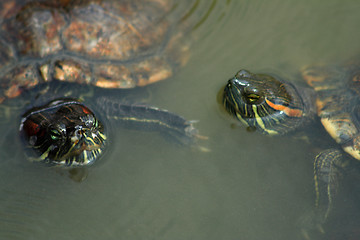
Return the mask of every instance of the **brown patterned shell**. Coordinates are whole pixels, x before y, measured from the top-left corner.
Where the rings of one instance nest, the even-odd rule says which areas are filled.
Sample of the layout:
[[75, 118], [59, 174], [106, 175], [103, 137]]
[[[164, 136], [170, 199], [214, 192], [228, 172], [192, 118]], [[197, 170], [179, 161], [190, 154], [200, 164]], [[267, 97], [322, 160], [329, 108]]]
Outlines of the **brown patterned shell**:
[[168, 1], [163, 0], [85, 1], [68, 0], [52, 1], [9, 0], [0, 2], [0, 103], [8, 98], [18, 97], [24, 90], [30, 89], [36, 85], [56, 79], [58, 80], [92, 85], [104, 88], [132, 88], [138, 86], [144, 86], [170, 77], [176, 67], [183, 65], [187, 61], [188, 46], [181, 40], [182, 34], [167, 17], [172, 6]]
[[360, 62], [356, 60], [352, 60], [340, 65], [329, 65], [331, 66], [320, 65], [307, 67], [303, 69], [302, 74], [304, 78], [310, 86], [312, 86], [317, 93], [316, 105], [317, 109], [317, 113], [321, 120], [323, 126], [334, 140], [341, 145], [345, 152], [346, 152], [356, 159], [360, 160], [360, 127], [359, 123], [360, 117], [360, 109], [359, 105], [360, 95]]

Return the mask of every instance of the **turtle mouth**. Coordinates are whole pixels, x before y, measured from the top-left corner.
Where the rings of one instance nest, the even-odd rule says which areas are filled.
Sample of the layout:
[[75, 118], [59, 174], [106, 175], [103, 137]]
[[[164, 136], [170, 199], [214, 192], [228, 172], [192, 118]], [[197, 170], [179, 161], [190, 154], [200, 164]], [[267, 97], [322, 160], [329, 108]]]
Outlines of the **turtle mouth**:
[[252, 118], [249, 114], [251, 111], [251, 109], [247, 110], [247, 108], [252, 108], [253, 105], [257, 105], [262, 101], [261, 96], [257, 95], [255, 91], [248, 91], [248, 85], [245, 81], [240, 80], [235, 77], [235, 78], [230, 79], [224, 89], [223, 98], [223, 104], [226, 110], [231, 114], [236, 116], [240, 114], [244, 118]]
[[224, 89], [223, 94], [222, 101], [225, 108], [230, 114], [235, 115], [238, 111], [239, 108], [236, 102], [236, 99], [239, 99], [239, 95], [240, 95], [239, 91], [233, 84], [231, 79], [230, 79]]
[[58, 164], [66, 166], [70, 166], [74, 167], [81, 166], [90, 165], [94, 163], [102, 153], [105, 146], [106, 140], [106, 136], [98, 131], [86, 130], [81, 130], [81, 133], [75, 132], [75, 134], [70, 138], [70, 142], [69, 147], [65, 154], [59, 158], [55, 160]]

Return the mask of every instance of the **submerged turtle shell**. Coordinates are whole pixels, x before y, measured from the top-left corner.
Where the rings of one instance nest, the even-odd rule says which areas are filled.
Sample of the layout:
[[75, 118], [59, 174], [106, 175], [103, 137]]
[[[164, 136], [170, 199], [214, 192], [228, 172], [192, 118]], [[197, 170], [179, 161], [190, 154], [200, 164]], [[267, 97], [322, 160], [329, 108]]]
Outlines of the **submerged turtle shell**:
[[[116, 99], [104, 97], [103, 101], [94, 94], [90, 86], [105, 88], [130, 88], [147, 85], [170, 77], [176, 69], [187, 61], [188, 47], [184, 38], [184, 24], [177, 24], [179, 19], [173, 11], [174, 4], [167, 0], [62, 0], [56, 1], [34, 0], [0, 0], [0, 115], [4, 113], [4, 119], [8, 120], [12, 110], [25, 112], [22, 116], [19, 131], [26, 148], [29, 160], [58, 166], [75, 167], [92, 165], [104, 151], [107, 144], [107, 133], [104, 119], [125, 125], [145, 125], [152, 129], [166, 132], [183, 142], [190, 141], [195, 137], [196, 131], [191, 122], [173, 113], [154, 107], [142, 105], [123, 104], [118, 101], [125, 93], [117, 90]], [[93, 106], [89, 108], [80, 101], [84, 96], [96, 96]], [[101, 112], [105, 116], [96, 116]]]
[[181, 40], [181, 47], [177, 44], [183, 35], [167, 17], [172, 6], [166, 0], [82, 1], [63, 0], [54, 2], [44, 1], [20, 1], [12, 0], [0, 2], [0, 103], [8, 98], [13, 98], [18, 96], [25, 90], [54, 79], [63, 81], [89, 84], [104, 88], [131, 88], [137, 86], [142, 86], [165, 79], [172, 75], [175, 68], [184, 64], [187, 59], [188, 46]]
[[346, 152], [356, 159], [360, 161], [360, 107], [359, 109], [360, 91], [360, 65], [358, 61], [352, 61], [339, 66], [324, 66], [320, 65], [307, 67], [302, 71], [302, 75], [309, 85], [313, 87], [317, 93], [316, 103], [318, 116], [319, 116], [324, 127], [331, 136], [337, 143], [341, 145], [345, 152]]

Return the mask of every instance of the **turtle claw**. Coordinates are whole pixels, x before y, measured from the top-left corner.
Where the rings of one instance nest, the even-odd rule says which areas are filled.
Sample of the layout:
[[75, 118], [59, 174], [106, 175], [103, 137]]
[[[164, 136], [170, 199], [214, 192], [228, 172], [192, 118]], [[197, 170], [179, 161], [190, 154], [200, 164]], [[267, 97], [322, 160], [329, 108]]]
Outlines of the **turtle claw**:
[[[209, 138], [208, 136], [200, 135], [198, 129], [195, 128], [194, 125], [195, 124], [199, 122], [199, 120], [188, 120], [184, 123], [188, 125], [185, 129], [186, 136], [190, 138], [190, 141], [189, 139], [185, 141], [186, 145], [188, 145], [194, 143], [196, 143], [193, 145], [195, 149], [200, 151], [201, 152], [206, 152], [206, 153], [211, 151], [212, 150], [206, 147], [197, 144], [197, 140], [207, 141]], [[184, 143], [183, 140], [182, 143]]]
[[[198, 145], [197, 144], [197, 149], [202, 152], [206, 153], [211, 152], [211, 149], [208, 148], [204, 146]], [[206, 141], [210, 138], [207, 136], [202, 135], [198, 134], [195, 134], [194, 136], [195, 138], [203, 141]]]
[[[309, 240], [318, 239], [316, 238], [312, 238], [309, 233], [310, 231], [307, 229], [302, 229], [301, 232], [302, 236], [304, 240]], [[322, 235], [326, 233], [325, 232], [322, 226], [321, 225], [317, 225], [319, 226], [316, 226], [317, 232], [318, 233]], [[314, 231], [313, 229], [312, 231]]]
[[312, 209], [312, 210], [305, 212], [306, 213], [300, 217], [299, 223], [301, 226], [301, 231], [302, 239], [307, 240], [318, 239], [319, 237], [320, 236], [325, 234], [325, 231], [322, 225], [324, 221], [323, 222], [323, 217], [320, 216], [318, 211], [315, 210], [317, 209]]
[[202, 152], [206, 153], [211, 152], [211, 149], [208, 148], [203, 146], [197, 146], [198, 149]]
[[203, 140], [207, 140], [210, 138], [207, 136], [200, 135], [198, 134], [193, 135], [198, 139]]

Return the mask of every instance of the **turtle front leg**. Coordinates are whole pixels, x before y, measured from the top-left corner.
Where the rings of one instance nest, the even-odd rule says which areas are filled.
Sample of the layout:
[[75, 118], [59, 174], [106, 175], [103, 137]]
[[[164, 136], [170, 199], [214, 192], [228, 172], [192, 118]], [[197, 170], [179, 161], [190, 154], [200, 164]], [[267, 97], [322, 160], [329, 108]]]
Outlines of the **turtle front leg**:
[[[180, 144], [189, 145], [196, 145], [196, 140], [207, 137], [200, 136], [197, 129], [192, 125], [197, 121], [189, 121], [178, 115], [169, 111], [146, 105], [140, 105], [124, 103], [115, 99], [102, 97], [97, 99], [97, 105], [106, 115], [108, 119], [113, 121], [121, 125], [131, 128], [162, 132], [170, 136]], [[204, 151], [207, 149], [200, 148]]]
[[336, 194], [338, 187], [339, 179], [341, 176], [341, 170], [345, 168], [347, 164], [347, 162], [341, 150], [337, 149], [329, 149], [322, 152], [316, 156], [314, 163], [314, 172], [315, 190], [316, 196], [315, 205], [316, 209], [320, 222], [324, 222], [327, 218], [331, 209], [333, 199]]
[[323, 151], [316, 156], [314, 163], [314, 172], [315, 192], [316, 196], [315, 203], [315, 210], [313, 214], [313, 219], [310, 220], [311, 224], [308, 223], [306, 229], [303, 229], [303, 234], [305, 239], [311, 239], [309, 235], [309, 229], [317, 229], [320, 233], [324, 233], [322, 225], [326, 220], [331, 210], [333, 200], [336, 194], [338, 188], [339, 180], [342, 175], [342, 170], [347, 166], [348, 162], [342, 151], [338, 149], [329, 149], [324, 151]]

